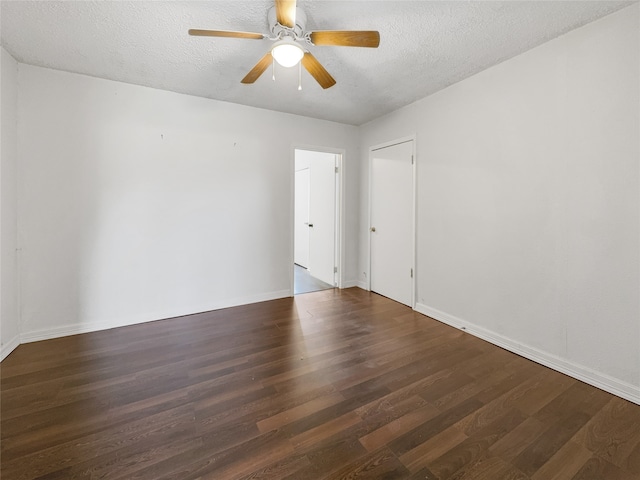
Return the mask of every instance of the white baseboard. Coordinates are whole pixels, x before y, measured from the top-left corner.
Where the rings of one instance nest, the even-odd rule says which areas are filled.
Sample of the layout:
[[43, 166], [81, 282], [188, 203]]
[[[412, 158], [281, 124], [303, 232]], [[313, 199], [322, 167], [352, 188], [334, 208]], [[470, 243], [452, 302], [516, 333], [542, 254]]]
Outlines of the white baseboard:
[[191, 309], [188, 311], [168, 311], [158, 312], [118, 319], [118, 320], [98, 322], [76, 323], [59, 326], [48, 329], [42, 329], [25, 332], [20, 335], [19, 343], [27, 343], [73, 335], [98, 331], [177, 317], [194, 314], [242, 305], [284, 298], [291, 296], [289, 290], [280, 290], [282, 291], [270, 292], [246, 297], [242, 297], [221, 301]]
[[369, 291], [369, 287], [367, 282], [363, 281], [358, 281], [357, 286], [362, 289], [365, 290]]
[[5, 359], [8, 355], [20, 345], [21, 341], [20, 335], [15, 335], [10, 341], [3, 345], [0, 345], [0, 362]]
[[347, 280], [349, 281], [344, 281], [341, 288], [345, 289], [346, 288], [350, 288], [359, 286], [357, 280]]
[[420, 313], [453, 327], [461, 329], [468, 333], [521, 356], [608, 392], [640, 405], [640, 387], [631, 384], [546, 352], [526, 345], [456, 317], [423, 304], [416, 304], [415, 310]]

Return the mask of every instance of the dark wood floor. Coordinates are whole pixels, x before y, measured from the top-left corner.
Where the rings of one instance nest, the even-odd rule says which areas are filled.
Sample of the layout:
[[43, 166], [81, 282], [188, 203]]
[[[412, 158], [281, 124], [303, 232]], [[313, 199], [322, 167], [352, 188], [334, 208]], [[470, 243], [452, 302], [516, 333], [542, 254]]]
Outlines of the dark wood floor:
[[623, 480], [640, 478], [640, 407], [529, 361], [421, 315], [386, 298], [357, 289], [326, 291], [203, 314], [19, 346], [1, 365], [1, 467], [3, 479], [268, 479], [377, 478], [440, 479]]

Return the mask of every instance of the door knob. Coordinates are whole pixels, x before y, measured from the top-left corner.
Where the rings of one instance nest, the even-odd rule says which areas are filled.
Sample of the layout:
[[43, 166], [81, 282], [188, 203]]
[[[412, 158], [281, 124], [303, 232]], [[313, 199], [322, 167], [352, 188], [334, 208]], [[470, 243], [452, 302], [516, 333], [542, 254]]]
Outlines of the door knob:
[[376, 232], [376, 228], [375, 227], [371, 227], [370, 230], [372, 232]]
[[308, 227], [313, 228], [314, 225], [311, 223], [310, 224], [309, 222]]

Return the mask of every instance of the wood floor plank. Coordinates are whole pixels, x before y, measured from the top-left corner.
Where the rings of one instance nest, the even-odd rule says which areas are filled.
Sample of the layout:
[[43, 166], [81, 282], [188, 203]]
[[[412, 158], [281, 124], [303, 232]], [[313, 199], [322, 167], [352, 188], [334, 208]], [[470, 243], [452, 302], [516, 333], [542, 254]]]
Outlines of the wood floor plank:
[[318, 411], [346, 400], [339, 392], [334, 392], [323, 396], [317, 397], [307, 402], [264, 419], [257, 422], [257, 426], [262, 433], [279, 428], [292, 422], [310, 415]]
[[382, 448], [366, 455], [328, 476], [328, 479], [342, 480], [349, 479], [357, 480], [372, 479], [385, 479], [389, 480], [406, 478], [409, 474], [407, 470], [392, 452], [386, 448]]
[[478, 463], [483, 461], [490, 456], [489, 449], [492, 445], [524, 421], [525, 416], [514, 407], [513, 409], [501, 412], [499, 416], [493, 418], [491, 422], [467, 432], [468, 438], [453, 447], [429, 464], [429, 469], [442, 479], [459, 478], [476, 468]]
[[401, 456], [400, 460], [411, 472], [416, 472], [430, 465], [437, 459], [468, 438], [456, 425], [454, 425], [431, 437], [427, 440]]
[[622, 468], [631, 470], [630, 459], [631, 455], [640, 443], [640, 410], [628, 401], [618, 398], [613, 398], [577, 432], [573, 439], [600, 457]]
[[447, 392], [439, 398], [431, 401], [431, 403], [439, 408], [449, 408], [465, 401], [496, 385], [506, 381], [517, 373], [521, 363], [510, 362], [499, 366], [494, 366], [491, 371], [481, 378], [470, 375], [467, 371], [467, 366], [472, 367], [478, 364], [482, 364], [486, 356], [483, 356], [483, 361], [481, 362], [474, 358], [472, 362], [462, 362], [454, 366], [449, 372], [460, 371], [474, 379], [456, 389]]
[[279, 480], [288, 476], [295, 475], [302, 469], [311, 465], [307, 455], [293, 455], [256, 470], [247, 475], [243, 476], [240, 480]]
[[575, 412], [582, 412], [591, 417], [598, 413], [613, 397], [613, 396], [603, 391], [580, 382], [576, 382], [572, 386], [565, 390], [534, 415], [536, 418], [545, 423], [554, 424]]
[[524, 450], [514, 459], [513, 464], [528, 475], [533, 475], [541, 467], [548, 462], [551, 457], [556, 454], [565, 443], [569, 441], [574, 434], [588, 421], [588, 415], [583, 412], [577, 411], [568, 415], [564, 418], [553, 425], [537, 438]]
[[200, 450], [195, 461], [176, 472], [176, 478], [182, 478], [186, 480], [202, 478], [209, 478], [213, 479], [241, 477], [257, 470], [261, 470], [278, 461], [285, 459], [295, 451], [283, 432], [275, 430], [253, 437], [240, 444], [236, 444], [229, 448], [224, 448], [224, 444], [219, 444], [216, 438], [203, 438], [204, 445]]
[[485, 480], [489, 479], [512, 480], [530, 480], [527, 476], [502, 459], [493, 457], [482, 461], [476, 462], [461, 478], [461, 480]]
[[629, 456], [627, 460], [627, 470], [633, 474], [637, 475], [640, 479], [640, 443], [638, 443], [632, 451]]
[[350, 465], [357, 459], [366, 458], [367, 452], [355, 437], [344, 437], [336, 440], [321, 444], [307, 455], [311, 463], [309, 467], [304, 468], [295, 473], [284, 478], [283, 480], [320, 479], [331, 478], [335, 472]]
[[637, 476], [629, 473], [620, 469], [614, 465], [599, 457], [593, 456], [583, 466], [570, 480], [590, 480], [595, 479], [618, 480], [638, 480]]
[[530, 480], [560, 480], [573, 478], [577, 473], [587, 462], [591, 458], [592, 454], [588, 449], [570, 440], [561, 447], [543, 466], [536, 471]]
[[354, 412], [351, 411], [339, 417], [307, 430], [292, 437], [291, 441], [298, 449], [307, 450], [326, 439], [331, 437], [349, 428], [362, 422], [361, 418]]
[[512, 462], [518, 455], [534, 441], [548, 428], [547, 425], [542, 423], [534, 418], [529, 417], [499, 440], [493, 445], [489, 449], [491, 456], [499, 457], [508, 462]]
[[415, 448], [429, 439], [453, 425], [458, 421], [480, 408], [482, 404], [477, 399], [471, 399], [419, 425], [408, 432], [389, 442], [389, 446], [396, 455], [400, 456]]
[[9, 480], [104, 479], [112, 480], [343, 479], [497, 480], [640, 480], [640, 407], [520, 357], [378, 295], [355, 288], [321, 292], [125, 327], [21, 345], [0, 364], [0, 476]]
[[435, 474], [432, 472], [426, 467], [422, 468], [422, 469], [408, 477], [409, 480], [438, 480]]
[[359, 407], [375, 399], [381, 398], [390, 392], [386, 389], [376, 389], [376, 390], [365, 392], [358, 396], [350, 398], [338, 403], [325, 408], [305, 417], [290, 423], [282, 428], [287, 431], [293, 436], [298, 435], [335, 419], [343, 415], [355, 410]]
[[[368, 403], [356, 409], [357, 413], [364, 419], [377, 414], [380, 412], [395, 408], [395, 405], [410, 398], [419, 396], [418, 394], [441, 379], [452, 374], [452, 369], [441, 369], [435, 373], [429, 374], [422, 378], [399, 389], [391, 391], [391, 393], [383, 397]], [[423, 404], [428, 402], [420, 396]]]
[[363, 446], [370, 452], [377, 450], [385, 445], [390, 441], [411, 430], [418, 424], [421, 424], [437, 416], [440, 412], [434, 407], [423, 402], [416, 396], [415, 404], [423, 403], [423, 405], [396, 419], [388, 423], [359, 439]]
[[98, 454], [107, 455], [120, 450], [130, 448], [144, 440], [144, 445], [152, 445], [154, 436], [164, 438], [168, 435], [175, 437], [185, 433], [194, 438], [193, 406], [183, 405], [154, 415], [146, 416], [134, 422], [122, 424], [82, 437], [81, 441], [75, 440], [57, 442], [48, 448], [36, 450], [32, 453], [20, 455], [18, 458], [8, 451], [2, 455], [2, 471], [10, 478], [36, 478], [51, 471], [64, 469], [79, 459], [95, 458]]

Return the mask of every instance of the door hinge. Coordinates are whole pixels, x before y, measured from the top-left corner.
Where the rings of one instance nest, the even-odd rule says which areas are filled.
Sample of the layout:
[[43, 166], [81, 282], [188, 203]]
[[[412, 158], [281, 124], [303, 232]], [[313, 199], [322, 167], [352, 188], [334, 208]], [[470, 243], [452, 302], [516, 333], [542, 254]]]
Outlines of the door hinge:
[[413, 269], [414, 268], [410, 269], [410, 277], [413, 278]]
[[414, 162], [414, 155], [411, 155], [411, 163], [413, 166]]
[[338, 173], [338, 168], [336, 165], [335, 169], [335, 173]]
[[338, 271], [338, 269], [336, 265], [334, 268], [334, 273], [337, 273]]

